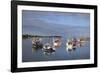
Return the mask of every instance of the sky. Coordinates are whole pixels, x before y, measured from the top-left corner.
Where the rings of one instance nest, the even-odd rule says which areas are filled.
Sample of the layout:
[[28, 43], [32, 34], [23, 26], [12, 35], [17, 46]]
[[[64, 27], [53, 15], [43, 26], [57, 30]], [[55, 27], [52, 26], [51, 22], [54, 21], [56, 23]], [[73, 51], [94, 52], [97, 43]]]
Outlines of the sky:
[[27, 10], [23, 10], [22, 13], [22, 22], [23, 30], [23, 34], [27, 34], [42, 35], [63, 35], [67, 33], [68, 34], [72, 34], [79, 31], [81, 35], [81, 33], [82, 33], [86, 35], [89, 34], [90, 26], [90, 14], [88, 13], [78, 13], [72, 12], [74, 13], [70, 12], [61, 12], [45, 11], [41, 11]]

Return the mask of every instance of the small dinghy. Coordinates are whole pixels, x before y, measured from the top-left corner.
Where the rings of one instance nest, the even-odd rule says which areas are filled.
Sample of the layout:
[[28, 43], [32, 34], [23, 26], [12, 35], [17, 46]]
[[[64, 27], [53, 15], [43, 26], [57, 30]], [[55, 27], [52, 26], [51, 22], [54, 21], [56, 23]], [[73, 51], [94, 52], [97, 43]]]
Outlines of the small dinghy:
[[55, 52], [55, 48], [54, 48], [48, 43], [47, 43], [43, 46], [43, 50], [46, 52]]

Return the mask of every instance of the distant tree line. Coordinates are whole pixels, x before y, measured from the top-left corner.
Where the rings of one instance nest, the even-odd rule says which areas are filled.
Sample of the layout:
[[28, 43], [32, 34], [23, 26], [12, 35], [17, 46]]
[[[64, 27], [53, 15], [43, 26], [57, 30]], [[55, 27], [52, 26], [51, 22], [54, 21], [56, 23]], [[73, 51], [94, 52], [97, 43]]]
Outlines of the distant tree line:
[[23, 33], [22, 38], [27, 38], [38, 37], [57, 37], [61, 38], [61, 36], [46, 36], [34, 35], [24, 34]]
[[23, 33], [22, 38], [29, 38], [33, 36], [28, 34], [24, 34]]

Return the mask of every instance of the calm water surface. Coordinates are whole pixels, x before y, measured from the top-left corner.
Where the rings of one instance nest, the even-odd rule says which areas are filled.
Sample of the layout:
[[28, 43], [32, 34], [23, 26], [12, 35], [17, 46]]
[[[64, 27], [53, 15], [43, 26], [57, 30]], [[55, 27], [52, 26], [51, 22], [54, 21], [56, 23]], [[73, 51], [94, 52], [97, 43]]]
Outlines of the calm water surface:
[[[79, 47], [77, 47], [77, 48], [70, 51], [67, 50], [66, 47], [67, 49], [66, 44], [66, 40], [64, 39], [61, 40], [63, 41], [60, 47], [56, 48], [56, 51], [51, 53], [47, 54], [41, 49], [43, 48], [39, 48], [37, 49], [33, 48], [32, 43], [32, 38], [28, 38], [30, 39], [23, 39], [22, 44], [22, 48], [23, 46], [22, 51], [22, 61], [24, 62], [28, 62], [43, 61], [48, 61], [63, 60], [75, 60], [79, 59], [77, 60], [82, 59], [89, 59], [90, 57], [90, 42], [89, 41], [84, 44], [86, 45]], [[44, 43], [48, 42], [48, 40], [47, 40], [42, 43]]]

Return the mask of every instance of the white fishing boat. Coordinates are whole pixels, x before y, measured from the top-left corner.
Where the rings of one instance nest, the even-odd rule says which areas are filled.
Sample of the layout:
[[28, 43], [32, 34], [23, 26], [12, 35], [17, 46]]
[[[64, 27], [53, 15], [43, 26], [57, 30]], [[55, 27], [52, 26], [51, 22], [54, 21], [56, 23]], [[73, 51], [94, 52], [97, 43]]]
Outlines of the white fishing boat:
[[57, 38], [55, 39], [54, 37], [53, 42], [53, 46], [56, 48], [61, 46], [61, 38]]
[[77, 40], [76, 40], [70, 39], [72, 40], [67, 40], [66, 47], [67, 51], [75, 49], [77, 46]]
[[32, 39], [32, 44], [41, 43], [42, 39], [40, 38], [35, 37], [33, 38]]
[[67, 51], [68, 51], [73, 49], [73, 44], [71, 42], [67, 42], [66, 45], [66, 47]]

